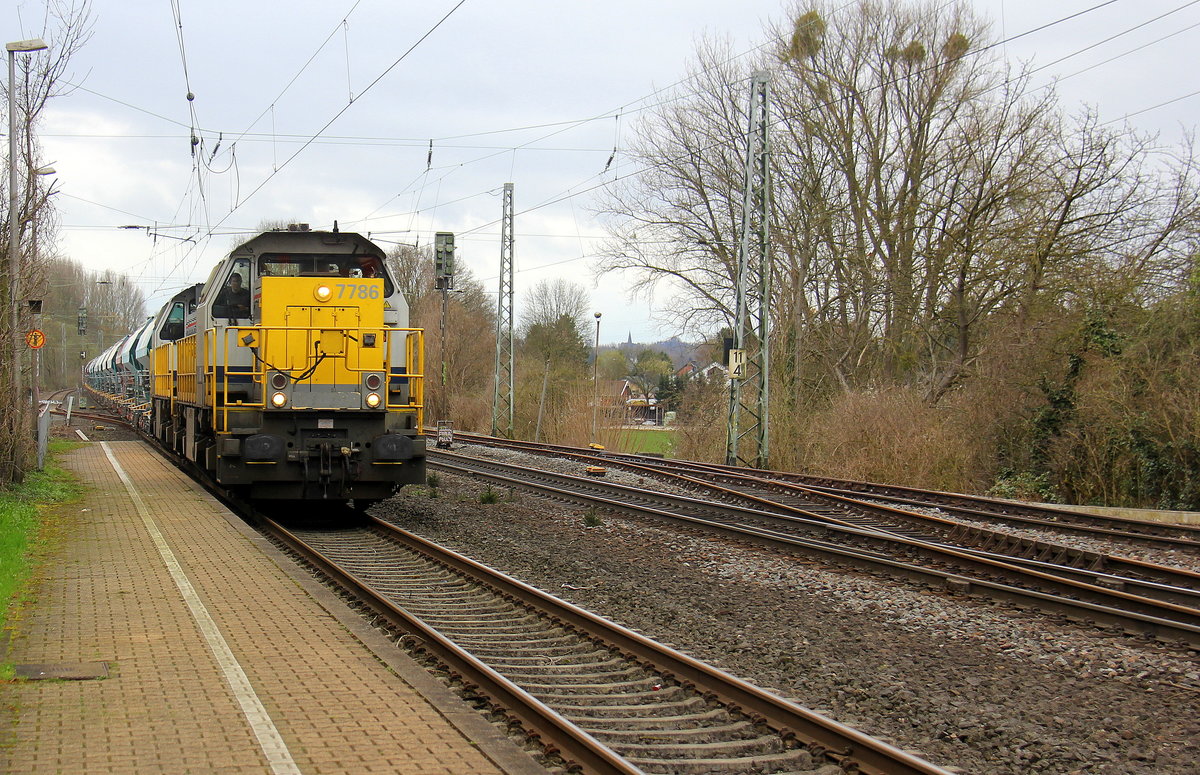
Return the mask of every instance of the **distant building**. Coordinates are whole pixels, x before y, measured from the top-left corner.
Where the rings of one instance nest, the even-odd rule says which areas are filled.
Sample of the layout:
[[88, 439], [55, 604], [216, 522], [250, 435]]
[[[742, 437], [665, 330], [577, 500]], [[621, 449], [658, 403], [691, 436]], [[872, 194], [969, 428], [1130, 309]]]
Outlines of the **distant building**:
[[725, 366], [717, 362], [711, 362], [702, 368], [694, 361], [690, 360], [675, 371], [675, 376], [684, 379], [700, 376], [707, 380], [718, 378], [724, 380], [728, 380], [728, 372]]
[[635, 383], [627, 378], [616, 380], [601, 380], [598, 385], [599, 410], [604, 418], [607, 425], [641, 425], [651, 422], [661, 425], [663, 419], [657, 398], [652, 394], [643, 396]]

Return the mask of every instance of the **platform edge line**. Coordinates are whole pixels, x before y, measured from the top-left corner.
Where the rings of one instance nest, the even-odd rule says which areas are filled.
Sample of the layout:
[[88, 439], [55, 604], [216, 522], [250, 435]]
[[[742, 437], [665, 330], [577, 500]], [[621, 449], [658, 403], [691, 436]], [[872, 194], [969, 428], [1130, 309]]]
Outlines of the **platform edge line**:
[[281, 735], [255, 691], [249, 679], [166, 541], [132, 481], [124, 470], [107, 442], [101, 442], [101, 446], [130, 497], [170, 574], [237, 701], [274, 775], [302, 775]]

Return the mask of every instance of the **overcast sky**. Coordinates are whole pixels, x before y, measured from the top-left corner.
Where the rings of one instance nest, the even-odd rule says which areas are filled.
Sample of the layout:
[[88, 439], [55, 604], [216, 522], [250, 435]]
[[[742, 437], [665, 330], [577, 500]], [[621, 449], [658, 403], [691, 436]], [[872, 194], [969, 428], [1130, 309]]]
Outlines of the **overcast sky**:
[[[764, 41], [763, 23], [782, 18], [792, 3], [778, 0], [533, 0], [505, 3], [486, 0], [335, 0], [291, 2], [94, 0], [94, 36], [73, 62], [71, 81], [83, 87], [53, 101], [40, 127], [46, 161], [56, 168], [62, 252], [89, 268], [122, 270], [144, 287], [154, 309], [177, 288], [203, 279], [225, 252], [264, 221], [288, 220], [369, 233], [386, 247], [392, 242], [429, 243], [435, 230], [459, 233], [460, 258], [491, 291], [497, 283], [501, 186], [515, 183], [517, 297], [541, 279], [561, 277], [585, 285], [603, 316], [601, 341], [650, 341], [676, 334], [669, 321], [654, 317], [654, 299], [629, 300], [622, 277], [593, 278], [593, 254], [602, 230], [589, 214], [596, 186], [635, 169], [620, 153], [626, 135], [656, 91], [683, 78], [699, 37], [728, 37], [737, 52], [749, 52]], [[1194, 51], [1200, 41], [1200, 2], [1154, 0], [974, 0], [975, 7], [993, 20], [1008, 57], [1042, 66], [1034, 85], [1061, 79], [1057, 88], [1067, 108], [1091, 103], [1107, 121], [1124, 119], [1173, 143], [1194, 126], [1199, 100]], [[9, 41], [41, 35], [43, 2], [20, 0], [3, 12]], [[193, 166], [191, 128], [197, 128], [200, 182]], [[1104, 6], [1041, 31], [1024, 33], [1097, 6]]]

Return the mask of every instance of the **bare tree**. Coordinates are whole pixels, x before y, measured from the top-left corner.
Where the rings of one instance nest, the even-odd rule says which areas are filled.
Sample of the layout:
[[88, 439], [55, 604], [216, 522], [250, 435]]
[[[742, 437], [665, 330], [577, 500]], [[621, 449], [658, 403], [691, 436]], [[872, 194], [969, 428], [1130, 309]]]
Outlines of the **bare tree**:
[[[410, 311], [411, 325], [425, 329], [427, 418], [431, 420], [453, 420], [458, 428], [483, 431], [489, 422], [495, 341], [495, 314], [493, 302], [478, 281], [460, 264], [455, 279], [456, 290], [446, 295], [446, 316], [443, 327], [441, 293], [434, 291], [423, 293]], [[445, 330], [445, 341], [440, 335]], [[427, 255], [425, 263], [431, 263]]]
[[[68, 258], [52, 255], [43, 261], [43, 281], [28, 289], [30, 295], [42, 299], [41, 328], [47, 333], [47, 343], [41, 354], [41, 384], [45, 387], [60, 388], [78, 384], [80, 364], [94, 357], [145, 320], [147, 311], [142, 290], [127, 277], [110, 271], [100, 272], [90, 271]], [[81, 308], [85, 310], [86, 332], [78, 332], [77, 325]]]
[[[18, 321], [18, 331], [12, 330], [9, 300], [14, 280], [23, 288], [36, 287], [40, 283], [42, 269], [37, 250], [53, 244], [53, 216], [49, 211], [50, 189], [38, 183], [36, 172], [43, 166], [34, 128], [48, 101], [61, 93], [70, 59], [86, 42], [90, 35], [90, 8], [87, 0], [52, 0], [46, 5], [40, 37], [50, 46], [46, 50], [17, 57], [17, 83], [14, 93], [5, 95], [8, 110], [20, 117], [20, 133], [17, 137], [18, 155], [9, 162], [22, 170], [24, 180], [15, 197], [15, 208], [9, 206], [11, 191], [4, 185], [4, 217], [0, 227], [7, 236], [15, 225], [19, 245], [28, 247], [17, 259], [17, 276], [13, 277], [9, 270], [11, 257], [5, 240], [3, 298], [6, 312], [0, 325], [0, 340], [6, 344], [0, 376], [6, 386], [14, 382], [14, 370], [26, 368], [18, 339], [27, 326], [25, 320]], [[28, 397], [5, 390], [0, 402], [0, 486], [22, 480], [31, 443], [25, 422]], [[18, 307], [18, 315], [26, 312]]]
[[660, 112], [638, 126], [629, 153], [646, 171], [611, 188], [598, 213], [607, 219], [611, 238], [600, 263], [604, 271], [628, 271], [645, 288], [665, 280], [676, 282], [684, 292], [671, 296], [669, 312], [685, 333], [702, 334], [731, 320], [735, 303], [732, 292], [736, 261], [736, 247], [744, 150], [745, 75], [734, 64], [729, 45], [709, 42], [700, 45], [697, 64], [680, 88], [685, 96], [664, 102]]
[[565, 317], [581, 339], [586, 339], [589, 318], [589, 297], [584, 288], [576, 283], [560, 279], [541, 281], [532, 288], [523, 300], [518, 330], [519, 336], [526, 337], [532, 327], [538, 325], [553, 325]]
[[387, 264], [390, 274], [398, 285], [411, 309], [417, 305], [423, 297], [433, 289], [433, 260], [429, 249], [422, 250], [415, 245], [400, 244], [393, 247], [387, 254]]
[[1164, 183], [1161, 168], [1187, 169], [1129, 130], [1102, 128], [1091, 114], [1072, 121], [1060, 116], [1053, 92], [1029, 93], [1025, 76], [1001, 62], [988, 25], [965, 4], [866, 0], [847, 6], [816, 0], [770, 31], [767, 58], [739, 70], [728, 48], [710, 43], [700, 47], [696, 73], [640, 127], [634, 152], [646, 171], [610, 192], [602, 207], [611, 229], [603, 270], [633, 270], [645, 285], [667, 280], [682, 288], [675, 311], [682, 330], [703, 334], [731, 321], [745, 131], [746, 80], [750, 67], [773, 70], [774, 245], [773, 358], [785, 401], [807, 391], [844, 391], [891, 383], [915, 386], [933, 403], [971, 373], [987, 324], [1000, 309], [1060, 305], [1079, 295], [1080, 278], [1100, 276], [1118, 266], [1133, 288], [1173, 274], [1194, 208], [1194, 175], [1178, 171]]

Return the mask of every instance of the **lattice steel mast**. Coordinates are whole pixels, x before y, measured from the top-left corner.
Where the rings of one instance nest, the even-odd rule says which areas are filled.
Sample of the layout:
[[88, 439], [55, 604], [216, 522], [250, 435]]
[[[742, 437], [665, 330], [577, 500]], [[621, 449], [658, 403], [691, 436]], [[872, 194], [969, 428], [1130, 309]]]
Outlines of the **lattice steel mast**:
[[769, 128], [770, 73], [758, 70], [752, 75], [742, 216], [738, 257], [735, 336], [730, 358], [730, 396], [727, 435], [727, 465], [768, 466], [769, 349], [770, 335], [771, 262], [769, 238], [771, 203]]
[[499, 280], [499, 290], [497, 308], [496, 346], [492, 424], [492, 435], [513, 439], [513, 387], [514, 373], [513, 364], [514, 352], [513, 337], [514, 283], [513, 183], [504, 184], [503, 194]]

